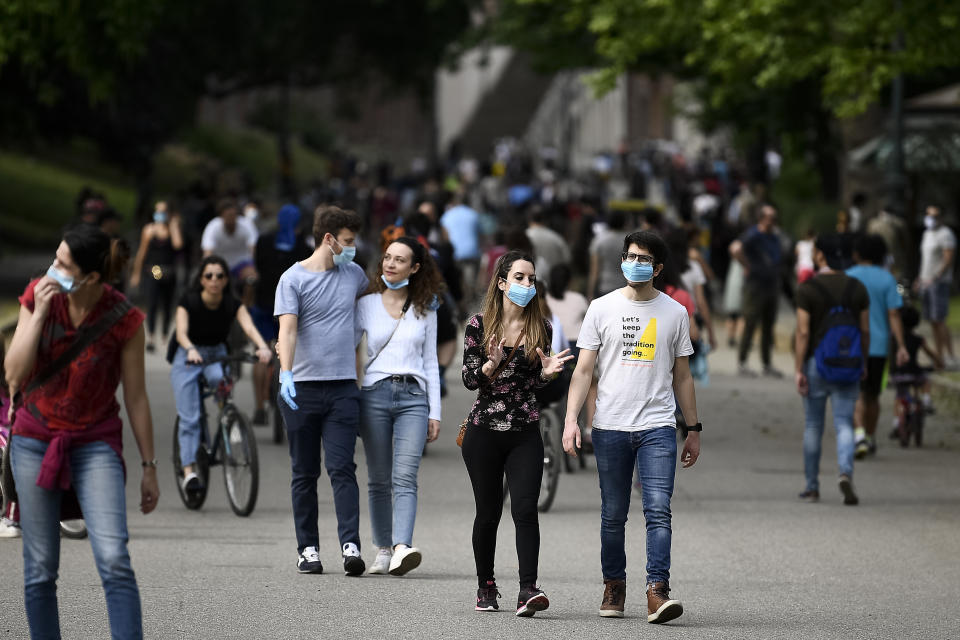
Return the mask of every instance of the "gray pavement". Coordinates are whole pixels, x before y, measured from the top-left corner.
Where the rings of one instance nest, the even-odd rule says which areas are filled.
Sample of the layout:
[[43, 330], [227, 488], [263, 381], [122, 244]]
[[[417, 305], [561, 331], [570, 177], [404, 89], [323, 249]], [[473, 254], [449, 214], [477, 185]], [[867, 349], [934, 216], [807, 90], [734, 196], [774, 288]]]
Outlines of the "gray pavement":
[[[262, 485], [256, 511], [246, 520], [232, 515], [216, 468], [211, 493], [202, 512], [187, 512], [177, 497], [170, 459], [174, 410], [167, 365], [157, 356], [148, 357], [148, 376], [161, 469], [161, 506], [149, 517], [138, 513], [139, 458], [127, 431], [128, 501], [131, 551], [143, 602], [145, 635], [149, 638], [495, 638], [632, 636], [646, 638], [960, 638], [960, 475], [957, 416], [936, 415], [928, 422], [927, 448], [903, 450], [885, 439], [876, 458], [855, 466], [861, 506], [844, 508], [835, 485], [834, 439], [828, 430], [824, 443], [821, 504], [798, 504], [794, 497], [803, 487], [801, 447], [802, 409], [790, 382], [764, 379], [745, 381], [732, 376], [733, 354], [724, 348], [712, 357], [713, 375], [710, 386], [697, 391], [704, 426], [702, 459], [693, 469], [679, 470], [675, 495], [672, 586], [687, 608], [684, 616], [664, 628], [646, 624], [643, 589], [644, 529], [638, 502], [628, 527], [629, 585], [625, 620], [597, 618], [602, 587], [599, 566], [599, 493], [592, 459], [585, 470], [563, 475], [554, 509], [541, 517], [540, 583], [552, 600], [550, 609], [529, 620], [513, 617], [517, 568], [512, 523], [507, 512], [501, 525], [498, 566], [502, 611], [493, 615], [474, 613], [475, 578], [471, 547], [472, 495], [453, 435], [471, 400], [452, 371], [441, 438], [423, 461], [416, 543], [425, 553], [422, 567], [402, 579], [385, 576], [344, 577], [340, 568], [330, 487], [325, 475], [320, 481], [322, 577], [297, 575], [289, 490], [289, 461], [285, 447], [271, 444], [266, 428], [258, 430]], [[65, 638], [108, 638], [104, 599], [87, 541], [63, 540], [59, 587], [60, 615]], [[0, 638], [26, 638], [22, 593], [21, 544], [16, 540], [0, 540], [0, 565], [5, 586], [0, 592]], [[362, 447], [357, 443], [362, 499], [361, 530], [366, 560], [372, 560]], [[249, 379], [239, 383], [239, 403], [250, 410]], [[777, 365], [790, 372], [789, 355], [777, 354]], [[883, 397], [885, 433], [892, 399]]]

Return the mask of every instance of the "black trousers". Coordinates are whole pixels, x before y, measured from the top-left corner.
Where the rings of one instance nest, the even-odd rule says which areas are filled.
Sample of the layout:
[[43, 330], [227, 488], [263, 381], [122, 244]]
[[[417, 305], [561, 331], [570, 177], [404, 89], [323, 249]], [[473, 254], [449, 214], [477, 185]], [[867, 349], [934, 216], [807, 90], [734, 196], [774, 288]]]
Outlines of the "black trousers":
[[472, 484], [476, 505], [476, 512], [472, 539], [479, 585], [484, 586], [487, 580], [495, 580], [494, 570], [497, 530], [503, 510], [503, 479], [505, 473], [509, 488], [511, 511], [516, 531], [516, 543], [519, 565], [519, 581], [521, 586], [536, 585], [540, 539], [537, 505], [543, 469], [543, 444], [538, 425], [529, 425], [521, 431], [498, 432], [482, 426], [470, 425], [464, 437], [462, 453]]
[[163, 316], [162, 329], [164, 338], [168, 337], [172, 318], [172, 310], [174, 294], [176, 289], [176, 280], [171, 268], [171, 273], [159, 280], [154, 279], [148, 269], [144, 274], [142, 281], [147, 285], [148, 295], [147, 329], [151, 337], [155, 333], [158, 313], [162, 312]]
[[778, 299], [779, 293], [776, 285], [768, 287], [749, 284], [745, 286], [743, 302], [744, 328], [739, 349], [739, 363], [742, 365], [746, 363], [755, 331], [759, 323], [761, 330], [761, 358], [764, 366], [771, 366], [771, 354], [774, 341], [774, 329], [778, 308]]

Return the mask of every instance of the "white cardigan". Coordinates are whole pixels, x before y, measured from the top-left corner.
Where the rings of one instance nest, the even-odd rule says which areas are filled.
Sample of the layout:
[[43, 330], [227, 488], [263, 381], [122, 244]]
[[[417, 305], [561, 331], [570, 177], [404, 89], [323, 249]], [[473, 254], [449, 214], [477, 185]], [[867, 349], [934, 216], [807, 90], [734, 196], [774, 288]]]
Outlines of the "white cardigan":
[[[426, 391], [429, 409], [429, 419], [441, 421], [441, 406], [439, 372], [437, 353], [437, 317], [435, 311], [427, 311], [426, 316], [418, 316], [412, 304], [397, 326], [398, 320], [389, 314], [383, 304], [381, 292], [362, 296], [357, 303], [356, 321], [359, 335], [365, 332], [367, 336], [367, 361], [370, 365], [363, 378], [362, 386], [368, 386], [393, 375], [410, 375], [416, 378], [421, 388]], [[379, 355], [371, 364], [370, 359], [379, 351]], [[390, 339], [395, 326], [397, 330]]]

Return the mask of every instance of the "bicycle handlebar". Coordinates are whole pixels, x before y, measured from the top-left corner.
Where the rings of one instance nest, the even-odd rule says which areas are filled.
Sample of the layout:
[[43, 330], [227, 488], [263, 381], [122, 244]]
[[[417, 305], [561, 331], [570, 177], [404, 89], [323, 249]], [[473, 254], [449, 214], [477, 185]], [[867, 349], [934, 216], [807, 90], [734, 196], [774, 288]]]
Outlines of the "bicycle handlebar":
[[212, 364], [223, 363], [221, 364], [239, 362], [256, 363], [260, 361], [256, 355], [245, 352], [244, 353], [205, 360], [199, 363], [186, 362], [187, 364], [195, 366], [206, 366]]

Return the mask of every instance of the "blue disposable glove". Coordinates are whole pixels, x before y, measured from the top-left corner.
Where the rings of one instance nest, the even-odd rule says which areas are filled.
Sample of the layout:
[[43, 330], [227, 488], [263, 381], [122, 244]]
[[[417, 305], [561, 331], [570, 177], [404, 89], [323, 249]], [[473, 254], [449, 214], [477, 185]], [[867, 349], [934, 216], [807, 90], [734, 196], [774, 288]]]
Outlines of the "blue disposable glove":
[[293, 410], [298, 410], [298, 406], [292, 399], [296, 397], [296, 393], [292, 371], [281, 371], [279, 378], [280, 382], [280, 396], [289, 407]]

